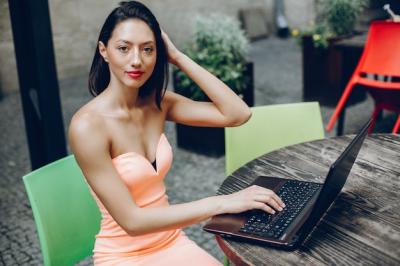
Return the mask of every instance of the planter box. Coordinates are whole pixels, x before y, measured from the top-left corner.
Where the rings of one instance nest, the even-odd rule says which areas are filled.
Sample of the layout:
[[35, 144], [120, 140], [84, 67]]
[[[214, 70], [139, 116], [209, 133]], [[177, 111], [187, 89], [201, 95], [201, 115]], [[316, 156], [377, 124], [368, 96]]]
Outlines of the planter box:
[[[181, 124], [176, 124], [177, 146], [181, 148], [205, 155], [218, 157], [225, 153], [224, 144], [225, 146], [224, 135], [224, 128], [196, 127], [183, 125]], [[253, 67], [253, 63], [248, 63], [246, 66], [246, 74], [245, 74], [248, 78], [248, 84], [242, 96], [243, 100], [250, 106], [254, 106], [254, 84]], [[177, 85], [174, 78], [174, 89]]]
[[[347, 73], [350, 66], [351, 74], [357, 65], [360, 54], [353, 54], [349, 64], [349, 57], [344, 62], [343, 52], [335, 48], [335, 43], [338, 41], [344, 39], [333, 39], [329, 41], [329, 45], [327, 49], [319, 48], [315, 48], [311, 36], [303, 36], [302, 42], [303, 64], [303, 99], [307, 101], [311, 100], [315, 100], [325, 105], [335, 106], [339, 100], [349, 77]], [[350, 96], [348, 102], [349, 105], [363, 101], [366, 97], [365, 91], [359, 90], [354, 90]]]

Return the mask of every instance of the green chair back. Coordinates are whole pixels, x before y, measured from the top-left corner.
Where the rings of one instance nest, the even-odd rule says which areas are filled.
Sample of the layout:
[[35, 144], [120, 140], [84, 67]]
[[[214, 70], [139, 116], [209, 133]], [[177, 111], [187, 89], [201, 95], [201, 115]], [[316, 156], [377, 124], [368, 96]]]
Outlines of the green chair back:
[[225, 151], [226, 173], [228, 175], [246, 163], [264, 154], [283, 147], [308, 141], [324, 138], [323, 125], [319, 105], [316, 101], [306, 103], [297, 103], [252, 107], [252, 118], [246, 123], [238, 127], [225, 128]]
[[44, 263], [44, 265], [72, 265], [86, 257], [92, 254], [96, 234], [99, 230], [100, 222], [100, 213], [84, 179], [83, 175], [73, 156], [71, 155], [47, 165], [24, 176], [23, 179], [31, 205], [39, 237]]

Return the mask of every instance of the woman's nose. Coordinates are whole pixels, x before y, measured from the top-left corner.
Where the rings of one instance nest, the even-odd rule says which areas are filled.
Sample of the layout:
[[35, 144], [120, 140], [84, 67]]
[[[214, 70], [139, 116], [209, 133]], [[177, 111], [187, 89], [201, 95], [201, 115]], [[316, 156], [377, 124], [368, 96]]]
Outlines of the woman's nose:
[[135, 49], [133, 53], [133, 55], [131, 61], [131, 66], [136, 67], [140, 67], [141, 65], [141, 58], [140, 53], [138, 49]]

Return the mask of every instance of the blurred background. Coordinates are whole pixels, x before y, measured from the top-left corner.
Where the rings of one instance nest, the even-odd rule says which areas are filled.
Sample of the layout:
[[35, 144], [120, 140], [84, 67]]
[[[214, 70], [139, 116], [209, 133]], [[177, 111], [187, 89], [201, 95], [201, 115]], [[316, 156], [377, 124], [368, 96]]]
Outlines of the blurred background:
[[[60, 80], [87, 74], [89, 68], [100, 29], [106, 17], [110, 12], [120, 1], [108, 0], [88, 0], [84, 1], [72, 0], [68, 1], [50, 0], [49, 5], [54, 46], [57, 65], [57, 74]], [[241, 0], [225, 1], [214, 1], [210, 0], [200, 1], [188, 1], [172, 0], [164, 1], [148, 0], [143, 2], [153, 11], [162, 26], [179, 48], [188, 41], [192, 32], [191, 23], [196, 14], [208, 14], [212, 12], [220, 12], [237, 18], [239, 9], [251, 7], [260, 8], [265, 12], [265, 22], [269, 25], [273, 26], [273, 0], [259, 0], [245, 1]], [[0, 26], [1, 31], [0, 42], [0, 57], [2, 61], [0, 68], [0, 86], [4, 92], [10, 92], [18, 90], [18, 80], [17, 75], [10, 75], [16, 72], [16, 65], [13, 40], [7, 0], [1, 0], [0, 10], [1, 14]], [[306, 26], [315, 16], [313, 8], [313, 0], [306, 0], [302, 1], [288, 0], [285, 4], [287, 17], [291, 26], [296, 27]]]
[[[227, 17], [235, 19], [241, 30], [230, 35], [245, 35], [246, 41], [245, 62], [251, 62], [250, 80], [244, 87], [250, 88], [250, 106], [286, 103], [314, 100], [320, 102], [322, 117], [325, 125], [331, 115], [347, 80], [361, 53], [369, 25], [372, 20], [390, 18], [382, 8], [388, 2], [396, 13], [400, 13], [399, 1], [346, 1], [360, 4], [354, 7], [355, 20], [351, 24], [350, 34], [340, 36], [331, 30], [315, 27], [323, 24], [325, 0], [255, 0], [247, 1], [243, 0], [197, 1], [168, 0], [162, 1], [148, 0], [143, 2], [152, 10], [161, 25], [178, 48], [185, 50], [193, 44], [195, 37], [195, 17], [207, 18], [214, 12], [223, 20]], [[28, 144], [27, 122], [23, 112], [22, 87], [18, 79], [18, 70], [9, 1], [0, 0], [0, 144], [0, 265], [40, 265], [42, 261], [37, 235], [30, 206], [22, 182], [22, 176], [32, 171], [32, 145]], [[84, 104], [91, 99], [87, 87], [87, 78], [100, 29], [106, 17], [120, 1], [108, 0], [86, 0], [82, 1], [40, 0], [48, 3], [56, 72], [54, 76], [59, 92], [62, 132], [59, 138], [64, 138], [72, 115]], [[166, 134], [174, 149], [174, 164], [166, 180], [171, 203], [185, 202], [213, 195], [225, 177], [223, 151], [208, 152], [179, 144], [175, 124], [167, 123]], [[354, 134], [370, 116], [374, 105], [369, 95], [362, 92], [349, 103], [341, 134]], [[200, 224], [184, 229], [192, 239], [220, 260], [223, 256], [212, 236], [202, 231]], [[394, 114], [384, 113], [374, 132], [390, 132], [396, 118]], [[334, 43], [360, 35], [361, 39], [348, 51], [346, 44]], [[171, 74], [170, 89], [179, 90], [176, 76]], [[31, 44], [28, 37], [18, 49], [28, 48]], [[344, 65], [345, 58], [356, 54], [348, 65]], [[316, 48], [316, 54], [308, 49], [307, 42], [311, 37], [311, 49]], [[326, 133], [326, 137], [336, 136], [336, 129]], [[45, 111], [46, 100], [40, 100], [40, 105]], [[90, 265], [92, 259], [88, 258], [81, 265]], [[46, 99], [44, 95], [39, 90], [39, 98]], [[70, 153], [67, 142], [65, 142], [66, 153]], [[23, 5], [31, 1], [16, 1]], [[47, 101], [54, 101], [52, 95]], [[325, 75], [322, 81], [317, 78]], [[322, 57], [304, 57], [326, 55]], [[320, 73], [321, 69], [327, 72]]]

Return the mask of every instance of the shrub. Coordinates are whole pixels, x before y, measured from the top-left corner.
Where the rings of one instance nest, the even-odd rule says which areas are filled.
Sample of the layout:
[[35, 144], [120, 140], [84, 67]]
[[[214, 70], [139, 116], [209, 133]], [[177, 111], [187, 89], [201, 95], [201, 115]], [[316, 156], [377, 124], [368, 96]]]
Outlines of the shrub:
[[359, 16], [364, 8], [366, 7], [369, 1], [367, 0], [317, 0], [316, 7], [317, 18], [315, 23], [313, 22], [307, 30], [301, 32], [296, 29], [292, 31], [292, 36], [301, 37], [305, 35], [311, 36], [313, 41], [314, 47], [319, 48], [327, 48], [329, 44], [329, 39], [342, 36], [351, 35], [354, 31], [355, 25]]
[[[246, 86], [247, 81], [243, 74], [245, 70], [246, 62], [246, 55], [248, 51], [248, 41], [241, 29], [238, 21], [226, 15], [220, 14], [213, 14], [206, 16], [199, 16], [195, 18], [194, 31], [191, 41], [184, 50], [186, 54], [200, 65], [216, 76], [231, 88], [238, 94], [242, 93]], [[174, 70], [175, 86], [175, 90], [179, 93], [195, 100], [208, 101], [207, 97], [195, 83], [183, 72], [176, 68]]]

